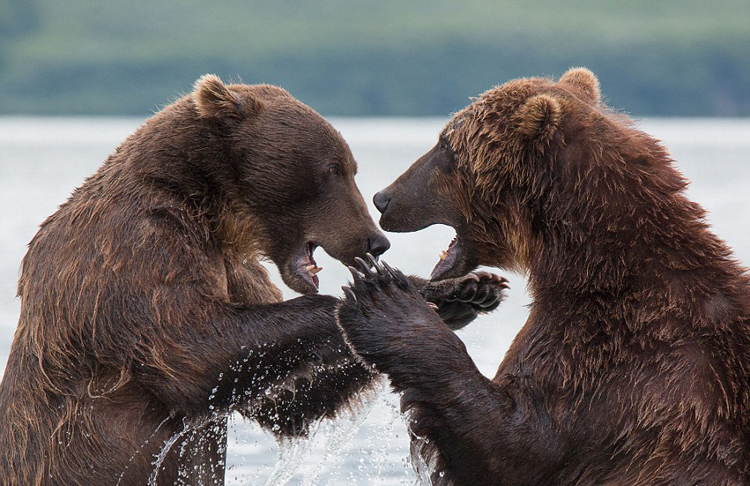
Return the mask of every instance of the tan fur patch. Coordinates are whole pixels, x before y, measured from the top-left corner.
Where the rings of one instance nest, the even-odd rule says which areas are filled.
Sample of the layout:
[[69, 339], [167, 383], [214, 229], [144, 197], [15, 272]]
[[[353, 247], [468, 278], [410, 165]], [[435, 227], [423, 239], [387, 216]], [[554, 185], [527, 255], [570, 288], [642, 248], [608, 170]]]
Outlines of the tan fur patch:
[[551, 139], [559, 125], [561, 117], [562, 110], [558, 101], [550, 95], [541, 94], [529, 98], [525, 104], [520, 108], [516, 116], [519, 124], [518, 129], [521, 134], [529, 138], [545, 142]]
[[197, 80], [194, 86], [194, 91], [193, 95], [196, 106], [201, 116], [209, 118], [225, 117], [234, 118], [238, 117], [241, 113], [245, 115], [251, 115], [256, 113], [262, 109], [262, 102], [256, 98], [248, 96], [248, 93], [244, 93], [241, 99], [237, 96], [216, 76], [212, 74], [206, 74]]
[[560, 77], [559, 83], [577, 88], [583, 96], [584, 100], [591, 103], [598, 104], [601, 98], [599, 81], [592, 71], [583, 67], [576, 67], [570, 69]]

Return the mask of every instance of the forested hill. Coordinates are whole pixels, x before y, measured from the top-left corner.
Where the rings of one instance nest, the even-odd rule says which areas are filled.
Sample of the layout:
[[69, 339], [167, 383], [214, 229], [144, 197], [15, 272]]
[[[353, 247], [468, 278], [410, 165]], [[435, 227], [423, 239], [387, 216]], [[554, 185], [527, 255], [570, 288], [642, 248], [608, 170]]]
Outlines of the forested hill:
[[750, 0], [614, 0], [598, 2], [587, 0], [459, 0], [380, 0], [372, 1], [338, 0], [213, 1], [199, 0], [0, 0], [0, 114], [94, 114], [146, 116], [190, 89], [195, 79], [206, 72], [250, 83], [266, 82], [280, 85], [325, 115], [409, 116], [446, 115], [466, 105], [470, 97], [516, 76], [558, 75], [571, 66], [589, 66], [599, 77], [610, 106], [641, 116], [750, 116]]

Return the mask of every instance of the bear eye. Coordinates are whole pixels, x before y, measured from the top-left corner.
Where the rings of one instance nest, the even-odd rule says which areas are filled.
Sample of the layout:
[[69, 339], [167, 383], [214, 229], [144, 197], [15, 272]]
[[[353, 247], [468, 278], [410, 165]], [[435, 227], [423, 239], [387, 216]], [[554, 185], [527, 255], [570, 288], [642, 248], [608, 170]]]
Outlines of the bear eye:
[[450, 143], [445, 137], [440, 137], [438, 145], [439, 150], [448, 154], [449, 160], [453, 162], [457, 161], [457, 156]]
[[439, 142], [438, 146], [441, 151], [447, 152], [451, 154], [452, 157], [455, 153], [451, 144], [447, 138], [443, 136], [439, 137]]
[[328, 172], [331, 174], [336, 175], [340, 174], [341, 170], [340, 166], [337, 164], [332, 164], [328, 166]]

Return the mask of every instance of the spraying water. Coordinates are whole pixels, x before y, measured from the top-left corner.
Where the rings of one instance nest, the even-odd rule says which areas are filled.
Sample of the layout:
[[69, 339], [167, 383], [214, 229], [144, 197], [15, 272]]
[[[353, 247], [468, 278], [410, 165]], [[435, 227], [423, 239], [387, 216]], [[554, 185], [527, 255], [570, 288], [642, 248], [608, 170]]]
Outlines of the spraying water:
[[184, 422], [184, 426], [182, 430], [178, 432], [168, 439], [153, 464], [154, 465], [154, 469], [150, 475], [148, 485], [151, 486], [157, 486], [157, 477], [166, 456], [176, 442], [186, 434], [189, 428], [186, 422]]
[[372, 396], [366, 399], [361, 409], [356, 411], [350, 411], [343, 413], [335, 422], [327, 421], [326, 430], [323, 434], [325, 442], [324, 452], [316, 467], [303, 478], [302, 486], [315, 486], [319, 484], [320, 474], [329, 458], [331, 458], [328, 468], [336, 469], [343, 460], [343, 453], [373, 409], [386, 388], [385, 380], [381, 379]]

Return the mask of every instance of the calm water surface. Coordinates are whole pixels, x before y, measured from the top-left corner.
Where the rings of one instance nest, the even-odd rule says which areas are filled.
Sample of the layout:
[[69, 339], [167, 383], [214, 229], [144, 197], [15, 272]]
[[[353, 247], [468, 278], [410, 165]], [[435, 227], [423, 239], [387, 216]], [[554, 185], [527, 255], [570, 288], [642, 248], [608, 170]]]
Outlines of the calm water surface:
[[[19, 265], [28, 244], [40, 224], [143, 120], [129, 119], [59, 118], [0, 118], [0, 374], [4, 368], [19, 312], [19, 301], [14, 297]], [[397, 412], [398, 398], [386, 391], [367, 405], [368, 413], [345, 417], [336, 423], [323, 423], [310, 443], [277, 445], [274, 439], [249, 422], [236, 418], [230, 429], [228, 484], [261, 484], [289, 479], [289, 484], [414, 484], [417, 480], [408, 463], [408, 441], [405, 427]], [[734, 248], [739, 261], [750, 263], [750, 120], [706, 119], [658, 119], [639, 122], [641, 128], [662, 140], [691, 184], [688, 194], [708, 210], [714, 231]], [[359, 164], [358, 184], [374, 215], [378, 214], [370, 202], [372, 195], [390, 183], [434, 143], [445, 119], [335, 119], [331, 121], [347, 140]], [[459, 334], [481, 371], [491, 377], [507, 348], [526, 318], [528, 300], [523, 276], [510, 274], [511, 288], [508, 300], [492, 316], [481, 318]], [[442, 249], [446, 248], [454, 233], [446, 227], [435, 227], [413, 234], [389, 234], [393, 246], [383, 259], [406, 272], [428, 276]], [[348, 274], [342, 265], [318, 250], [316, 260], [325, 269], [321, 274], [321, 292], [338, 296]], [[271, 271], [287, 299], [296, 295], [283, 286], [276, 270]]]

